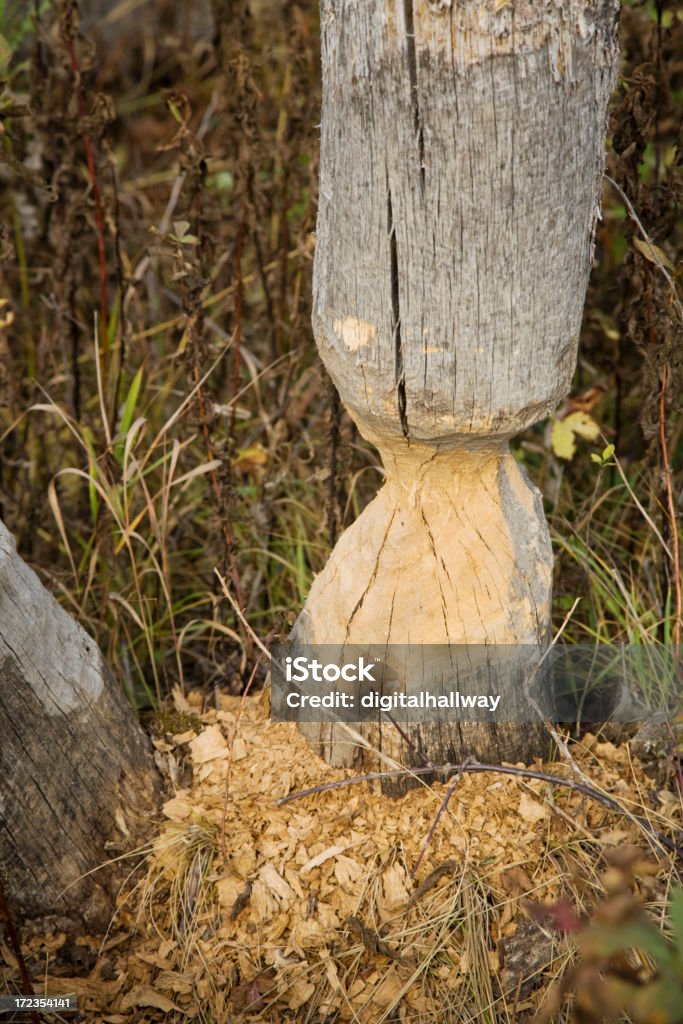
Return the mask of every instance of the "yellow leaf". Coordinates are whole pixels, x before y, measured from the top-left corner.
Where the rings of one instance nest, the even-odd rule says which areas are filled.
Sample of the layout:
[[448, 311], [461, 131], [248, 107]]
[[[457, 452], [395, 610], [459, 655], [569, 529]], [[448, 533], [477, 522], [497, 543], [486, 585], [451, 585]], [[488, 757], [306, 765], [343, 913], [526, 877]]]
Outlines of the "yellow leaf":
[[572, 459], [576, 451], [575, 436], [571, 428], [567, 426], [565, 420], [555, 420], [552, 425], [551, 432], [551, 446], [553, 451], [557, 457], [568, 460]]
[[551, 432], [551, 445], [556, 457], [571, 461], [576, 451], [576, 435], [588, 440], [595, 440], [599, 435], [599, 427], [595, 420], [586, 413], [577, 411], [560, 420], [555, 420], [552, 425]]
[[596, 440], [600, 433], [600, 429], [594, 418], [583, 412], [574, 412], [565, 418], [565, 422], [570, 426], [574, 433], [587, 440]]
[[657, 265], [658, 261], [666, 268], [671, 271], [675, 270], [673, 265], [665, 253], [657, 246], [652, 243], [637, 238], [633, 238], [633, 243], [636, 249], [649, 261]]
[[233, 460], [233, 467], [240, 472], [245, 474], [257, 471], [267, 464], [268, 460], [268, 453], [259, 443], [254, 446], [244, 449], [238, 449], [237, 458]]

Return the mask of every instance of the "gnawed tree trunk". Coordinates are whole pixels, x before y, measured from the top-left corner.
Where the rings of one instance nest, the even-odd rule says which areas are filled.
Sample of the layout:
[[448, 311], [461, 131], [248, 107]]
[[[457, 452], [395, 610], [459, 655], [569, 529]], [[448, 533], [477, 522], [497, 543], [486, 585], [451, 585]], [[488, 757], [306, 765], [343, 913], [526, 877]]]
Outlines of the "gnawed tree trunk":
[[95, 870], [109, 860], [135, 848], [158, 801], [161, 788], [150, 747], [95, 644], [54, 599], [18, 555], [13, 537], [0, 521], [0, 863], [7, 900], [14, 914], [23, 918], [54, 915], [61, 919], [60, 927], [72, 922], [98, 929], [110, 921], [116, 869]]
[[[323, 0], [321, 7], [323, 86], [320, 190], [314, 275], [314, 330], [321, 357], [361, 433], [379, 448], [387, 473], [382, 491], [341, 539], [322, 573], [315, 580], [292, 635], [301, 644], [527, 645], [536, 652], [549, 642], [552, 552], [540, 497], [508, 450], [508, 439], [551, 412], [570, 387], [591, 261], [604, 158], [607, 106], [616, 73], [617, 0], [363, 0]], [[486, 760], [529, 758], [548, 750], [543, 728], [516, 724], [493, 728], [443, 723], [430, 731], [428, 757], [435, 762], [471, 754]], [[308, 725], [304, 730], [333, 764], [352, 764], [358, 753], [337, 727]], [[397, 732], [383, 725], [380, 745], [400, 753]]]

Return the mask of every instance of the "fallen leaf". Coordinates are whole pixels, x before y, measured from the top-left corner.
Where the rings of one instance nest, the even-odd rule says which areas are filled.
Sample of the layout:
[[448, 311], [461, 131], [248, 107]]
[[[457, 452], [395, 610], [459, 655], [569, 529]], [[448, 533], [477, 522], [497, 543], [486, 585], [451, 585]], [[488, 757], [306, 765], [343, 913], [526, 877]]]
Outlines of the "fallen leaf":
[[184, 1012], [173, 1001], [148, 985], [139, 985], [129, 992], [121, 1001], [121, 1009], [125, 1010], [143, 1006], [156, 1008], [166, 1012], [174, 1011], [180, 1013]]
[[306, 982], [302, 980], [297, 980], [288, 991], [287, 995], [289, 996], [288, 1005], [291, 1010], [297, 1010], [308, 1002], [315, 991], [315, 985], [310, 982]]

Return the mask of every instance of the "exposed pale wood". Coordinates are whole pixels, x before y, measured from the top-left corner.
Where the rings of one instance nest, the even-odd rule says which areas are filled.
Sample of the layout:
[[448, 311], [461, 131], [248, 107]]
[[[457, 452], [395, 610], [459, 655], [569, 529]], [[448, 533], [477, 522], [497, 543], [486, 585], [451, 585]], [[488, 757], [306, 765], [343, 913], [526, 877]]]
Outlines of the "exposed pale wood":
[[0, 857], [9, 903], [15, 914], [25, 916], [57, 915], [65, 921], [80, 921], [93, 928], [107, 924], [112, 908], [111, 883], [118, 872], [108, 869], [83, 877], [110, 859], [133, 849], [158, 799], [160, 783], [148, 743], [95, 644], [40, 583], [37, 575], [19, 558], [13, 537], [0, 521]]
[[[549, 635], [552, 555], [540, 498], [507, 451], [508, 438], [552, 411], [570, 386], [592, 253], [604, 157], [607, 106], [616, 73], [617, 0], [437, 0], [323, 0], [321, 7], [323, 78], [320, 191], [314, 276], [314, 330], [322, 359], [362, 433], [379, 447], [388, 479], [377, 498], [343, 537], [317, 580], [293, 632], [298, 641], [544, 645]], [[509, 727], [509, 732], [441, 726], [429, 756], [527, 756], [544, 751], [543, 729]], [[334, 730], [306, 727], [328, 759], [351, 764], [355, 752]]]

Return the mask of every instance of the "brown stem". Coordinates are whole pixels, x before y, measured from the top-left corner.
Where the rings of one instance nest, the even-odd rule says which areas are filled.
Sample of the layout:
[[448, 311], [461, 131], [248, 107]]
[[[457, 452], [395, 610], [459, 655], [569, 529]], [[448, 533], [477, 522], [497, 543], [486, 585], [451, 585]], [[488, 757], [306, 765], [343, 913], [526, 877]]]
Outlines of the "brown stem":
[[235, 259], [236, 292], [235, 299], [234, 333], [235, 345], [233, 357], [233, 380], [232, 385], [233, 402], [230, 420], [230, 436], [233, 437], [235, 424], [237, 405], [236, 400], [239, 384], [239, 374], [241, 366], [241, 324], [243, 300], [242, 255], [242, 250], [244, 230], [244, 215], [239, 225], [236, 244]]
[[330, 406], [330, 426], [329, 437], [330, 449], [328, 511], [328, 528], [330, 549], [335, 546], [337, 538], [337, 526], [339, 518], [339, 504], [337, 486], [338, 460], [338, 452], [340, 440], [340, 427], [341, 405], [338, 393], [333, 383], [329, 380]]
[[304, 797], [364, 782], [375, 781], [436, 773], [446, 775], [457, 773], [494, 773], [537, 780], [565, 787], [592, 799], [609, 809], [623, 815], [626, 814], [638, 823], [660, 846], [683, 860], [683, 848], [668, 837], [656, 831], [646, 819], [626, 811], [617, 801], [586, 784], [573, 779], [567, 779], [530, 769], [506, 765], [486, 764], [466, 759], [460, 764], [432, 765], [422, 768], [399, 769], [370, 773], [308, 788], [281, 798], [276, 803], [276, 807]]
[[462, 778], [468, 761], [466, 760], [457, 772], [443, 799], [443, 800], [421, 849], [420, 853], [411, 873], [411, 877], [414, 879], [417, 873], [440, 820], [443, 815], [454, 792], [456, 787]]
[[[8, 939], [18, 966], [22, 981], [22, 994], [31, 997], [35, 995], [34, 990], [22, 951], [18, 933], [6, 898], [2, 880], [0, 876], [0, 918], [3, 922]], [[41, 1024], [42, 1019], [38, 1011], [30, 1011], [31, 1020], [36, 1024]]]
[[680, 656], [680, 643], [681, 625], [683, 614], [683, 601], [681, 589], [681, 578], [678, 528], [672, 488], [671, 472], [666, 437], [666, 394], [668, 367], [665, 363], [662, 370], [662, 382], [660, 396], [659, 419], [659, 431], [666, 485], [668, 509], [671, 523], [674, 582], [676, 607], [673, 634], [674, 647], [677, 663]]
[[[253, 234], [253, 239], [258, 269], [266, 306], [267, 315], [271, 325], [270, 342], [271, 358], [276, 359], [280, 353], [278, 317], [275, 312], [268, 279], [268, 267], [273, 270], [278, 268], [278, 260], [272, 261], [267, 267], [264, 260], [258, 229], [254, 229]], [[244, 278], [240, 277], [239, 284], [242, 285], [255, 275], [248, 275]], [[291, 258], [287, 252], [286, 259]]]
[[[227, 559], [236, 596], [240, 607], [244, 607], [237, 566], [234, 553], [235, 542], [228, 520], [220, 482], [217, 470], [213, 469], [209, 475], [212, 489], [221, 523], [221, 531], [223, 536]], [[214, 462], [215, 456], [211, 439], [199, 369], [195, 361], [193, 365], [193, 375], [201, 426], [206, 448], [208, 460]]]
[[[107, 333], [108, 311], [106, 246], [105, 241], [106, 237], [102, 198], [96, 168], [93, 143], [89, 132], [84, 129], [83, 140], [87, 166], [91, 184], [95, 206], [100, 293], [101, 332], [103, 348], [103, 377], [106, 378], [108, 358], [108, 337]], [[72, 3], [66, 2], [66, 27], [70, 61], [75, 83], [79, 118], [84, 122], [87, 115], [85, 96], [72, 26], [73, 12]]]
[[118, 288], [118, 300], [120, 324], [119, 343], [119, 350], [117, 362], [116, 377], [113, 390], [113, 400], [111, 416], [111, 433], [113, 437], [117, 433], [119, 397], [124, 364], [126, 357], [126, 300], [124, 284], [125, 279], [121, 246], [120, 221], [120, 206], [115, 166], [112, 161], [111, 168], [111, 179], [113, 199], [113, 216], [115, 229], [114, 240], [115, 269]]

